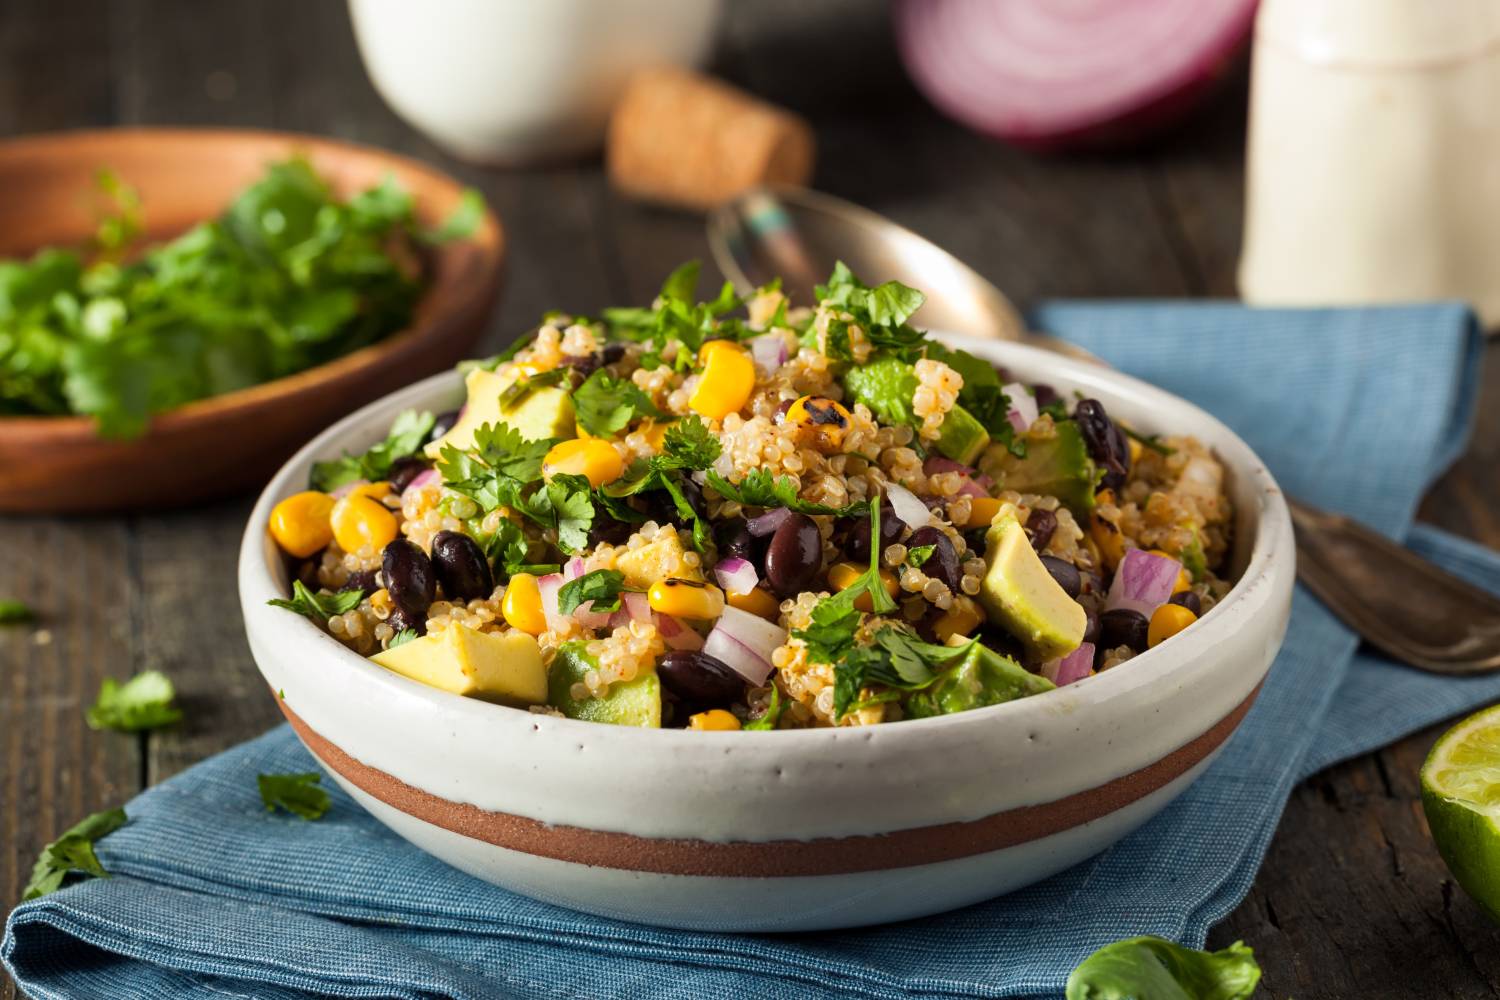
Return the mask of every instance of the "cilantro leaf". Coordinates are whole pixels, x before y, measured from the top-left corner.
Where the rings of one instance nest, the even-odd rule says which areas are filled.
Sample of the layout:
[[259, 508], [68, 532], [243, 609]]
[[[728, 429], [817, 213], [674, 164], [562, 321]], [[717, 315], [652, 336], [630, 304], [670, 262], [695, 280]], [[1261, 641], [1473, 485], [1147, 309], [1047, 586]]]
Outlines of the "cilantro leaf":
[[773, 683], [770, 689], [770, 699], [763, 713], [758, 717], [748, 720], [743, 724], [742, 729], [748, 731], [767, 731], [774, 730], [779, 720], [782, 708], [779, 690]]
[[592, 602], [590, 611], [602, 613], [617, 611], [621, 606], [621, 594], [629, 589], [625, 584], [623, 573], [615, 570], [604, 569], [589, 572], [562, 585], [558, 592], [559, 614], [570, 615], [586, 602]]
[[748, 331], [741, 322], [719, 319], [741, 304], [731, 283], [725, 282], [715, 300], [693, 304], [701, 266], [698, 261], [690, 261], [676, 269], [664, 284], [655, 306], [650, 310], [635, 308], [611, 308], [604, 310], [603, 316], [614, 337], [639, 341], [652, 341], [660, 347], [674, 340], [687, 350], [677, 356], [688, 362], [710, 335], [731, 335], [740, 340]]
[[591, 496], [592, 488], [586, 477], [575, 475], [557, 475], [533, 492], [518, 498], [512, 506], [537, 523], [556, 531], [559, 547], [570, 554], [580, 552], [588, 546], [588, 534], [596, 511]]
[[112, 678], [104, 678], [96, 702], [88, 711], [86, 719], [90, 728], [134, 732], [156, 729], [180, 721], [183, 712], [171, 704], [176, 694], [171, 681], [162, 673], [152, 670], [138, 674], [122, 685]]
[[308, 820], [317, 820], [325, 814], [331, 803], [328, 793], [320, 786], [321, 774], [316, 772], [307, 773], [261, 774], [257, 776], [258, 790], [268, 813], [280, 808]]
[[666, 416], [645, 392], [628, 379], [617, 379], [601, 368], [591, 374], [572, 396], [578, 425], [590, 434], [601, 437], [611, 436], [639, 417], [661, 417]]
[[[872, 345], [907, 360], [915, 360], [927, 342], [925, 334], [907, 325], [907, 321], [926, 301], [921, 292], [895, 281], [888, 281], [874, 288], [864, 285], [843, 262], [838, 261], [826, 285], [815, 287], [815, 294], [819, 303], [833, 306], [850, 314], [863, 328]], [[831, 346], [838, 339], [842, 344], [841, 352], [848, 360], [847, 330], [834, 330], [835, 324], [830, 323], [828, 341]]]
[[435, 417], [432, 413], [407, 410], [396, 417], [386, 438], [360, 455], [346, 454], [339, 459], [315, 463], [310, 474], [310, 485], [316, 490], [328, 492], [340, 486], [362, 479], [372, 482], [380, 481], [387, 477], [395, 460], [415, 453], [426, 441], [435, 423]]
[[272, 606], [287, 609], [303, 615], [321, 625], [332, 616], [345, 613], [358, 606], [364, 595], [359, 589], [327, 594], [313, 592], [298, 579], [292, 582], [293, 599], [271, 599], [267, 603]]
[[396, 648], [418, 638], [418, 634], [414, 628], [409, 628], [401, 630], [391, 637], [386, 646], [387, 650]]
[[697, 414], [691, 414], [672, 423], [664, 433], [662, 453], [653, 460], [656, 467], [695, 470], [708, 470], [722, 453], [722, 444], [709, 430], [707, 426]]
[[0, 599], [0, 624], [19, 624], [34, 621], [35, 615], [31, 608], [21, 601], [12, 599]]
[[450, 242], [472, 236], [483, 221], [486, 210], [486, 203], [481, 193], [473, 188], [466, 188], [461, 194], [459, 202], [445, 219], [437, 227], [419, 230], [418, 235], [423, 242], [434, 245]]
[[724, 498], [747, 506], [771, 508], [785, 507], [797, 512], [808, 514], [825, 514], [837, 516], [851, 516], [865, 509], [869, 505], [863, 501], [840, 507], [834, 507], [800, 499], [797, 494], [797, 483], [792, 477], [777, 477], [769, 469], [756, 468], [735, 484], [712, 470], [706, 473], [706, 483]]
[[933, 544], [916, 546], [909, 549], [906, 560], [907, 565], [918, 568], [925, 564], [937, 547]]
[[546, 455], [556, 441], [552, 439], [530, 441], [523, 439], [518, 431], [504, 423], [482, 425], [476, 430], [472, 447], [464, 451], [450, 445], [443, 447], [437, 466], [446, 486], [473, 499], [487, 512], [501, 506], [520, 507], [524, 489], [542, 479], [542, 465]]
[[128, 820], [123, 809], [116, 808], [92, 814], [66, 831], [54, 841], [45, 846], [39, 856], [22, 896], [23, 901], [35, 899], [60, 889], [69, 872], [76, 872], [93, 877], [109, 877], [94, 851], [95, 842], [123, 826]]

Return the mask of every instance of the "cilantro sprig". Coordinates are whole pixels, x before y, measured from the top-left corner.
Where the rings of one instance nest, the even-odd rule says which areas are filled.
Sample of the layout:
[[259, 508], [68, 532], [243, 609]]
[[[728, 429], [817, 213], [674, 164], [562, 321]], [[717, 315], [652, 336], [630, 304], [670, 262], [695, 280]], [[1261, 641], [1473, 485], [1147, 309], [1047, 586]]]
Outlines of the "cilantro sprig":
[[[820, 305], [832, 306], [851, 315], [862, 328], [871, 344], [889, 354], [911, 361], [919, 358], [927, 341], [925, 333], [910, 326], [907, 321], [925, 303], [925, 296], [920, 291], [893, 280], [872, 288], [861, 282], [843, 262], [838, 261], [826, 285], [815, 286], [815, 295]], [[840, 319], [829, 322], [827, 342], [829, 356], [842, 361], [852, 360], [846, 323]]]
[[94, 846], [96, 842], [126, 824], [128, 817], [123, 809], [116, 808], [95, 813], [71, 827], [55, 840], [44, 847], [34, 866], [29, 880], [23, 891], [22, 900], [28, 901], [51, 893], [61, 888], [70, 872], [93, 877], [108, 878], [109, 874], [98, 859]]
[[330, 806], [331, 800], [326, 790], [320, 786], [321, 774], [314, 772], [307, 773], [258, 774], [257, 785], [262, 800], [268, 812], [273, 812], [279, 808], [309, 821], [320, 819]]
[[[666, 280], [652, 309], [608, 308], [602, 314], [614, 337], [655, 344], [657, 353], [669, 342], [679, 343], [686, 351], [679, 351], [678, 357], [686, 363], [710, 336], [730, 336], [740, 340], [751, 333], [743, 322], [724, 317], [742, 304], [731, 282], [725, 282], [714, 300], [694, 303], [702, 264], [694, 259], [680, 266]], [[658, 360], [653, 354], [642, 360], [647, 367], [653, 367]]]
[[359, 589], [327, 594], [313, 592], [299, 580], [294, 580], [292, 584], [293, 595], [291, 599], [273, 598], [266, 603], [272, 606], [289, 610], [305, 616], [321, 625], [329, 618], [349, 611], [358, 606], [364, 595]]
[[425, 443], [435, 424], [435, 416], [430, 412], [407, 410], [396, 417], [386, 438], [361, 454], [346, 453], [339, 459], [315, 463], [310, 474], [310, 484], [314, 490], [328, 492], [342, 485], [360, 480], [375, 482], [385, 479], [397, 459], [413, 454]]
[[636, 590], [627, 586], [623, 574], [616, 570], [602, 569], [586, 573], [562, 585], [558, 592], [559, 614], [570, 615], [582, 605], [591, 602], [590, 611], [600, 613], [607, 613], [618, 611], [622, 605], [621, 594]]
[[645, 417], [659, 418], [666, 416], [654, 403], [650, 396], [628, 379], [617, 379], [602, 368], [592, 373], [572, 395], [578, 426], [592, 435], [606, 437], [613, 435], [638, 418]]
[[769, 508], [785, 507], [798, 513], [842, 516], [852, 516], [867, 508], [867, 502], [862, 501], [841, 507], [831, 506], [801, 499], [798, 495], [796, 479], [786, 476], [777, 477], [768, 468], [753, 469], [737, 482], [732, 482], [712, 470], [706, 473], [706, 483], [724, 498], [746, 506]]
[[109, 729], [125, 732], [139, 732], [163, 727], [180, 721], [184, 714], [173, 704], [175, 689], [170, 680], [159, 671], [149, 670], [138, 674], [122, 685], [111, 677], [103, 680], [95, 704], [87, 711], [86, 720], [91, 729]]

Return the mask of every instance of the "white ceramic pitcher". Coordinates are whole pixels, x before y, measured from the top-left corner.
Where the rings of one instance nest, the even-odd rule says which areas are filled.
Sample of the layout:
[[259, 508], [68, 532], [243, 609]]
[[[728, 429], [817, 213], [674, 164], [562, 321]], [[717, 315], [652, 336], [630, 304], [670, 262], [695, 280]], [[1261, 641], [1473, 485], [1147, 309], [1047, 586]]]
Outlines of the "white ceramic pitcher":
[[1264, 0], [1257, 19], [1251, 97], [1244, 243], [1239, 276], [1243, 298], [1253, 304], [1311, 305], [1458, 298], [1472, 302], [1488, 326], [1500, 325], [1500, 0]]

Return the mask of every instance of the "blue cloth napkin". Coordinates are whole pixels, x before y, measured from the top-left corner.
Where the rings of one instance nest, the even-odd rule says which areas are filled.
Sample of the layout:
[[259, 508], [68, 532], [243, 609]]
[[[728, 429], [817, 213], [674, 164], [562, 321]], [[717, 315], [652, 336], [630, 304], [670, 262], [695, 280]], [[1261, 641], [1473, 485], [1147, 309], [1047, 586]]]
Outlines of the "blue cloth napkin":
[[[1077, 961], [1107, 941], [1148, 932], [1196, 945], [1247, 893], [1293, 784], [1318, 769], [1500, 696], [1500, 678], [1450, 681], [1404, 670], [1369, 653], [1310, 596], [1298, 591], [1287, 640], [1256, 705], [1214, 766], [1156, 820], [1099, 856], [1027, 890], [950, 914], [881, 928], [780, 937], [689, 933], [628, 925], [535, 903], [461, 875], [404, 844], [334, 788], [332, 810], [318, 823], [265, 813], [256, 794], [256, 773], [311, 770], [314, 764], [285, 726], [198, 766], [129, 803], [130, 824], [101, 842], [99, 854], [114, 878], [82, 882], [12, 912], [0, 954], [22, 988], [35, 997], [292, 997], [308, 992], [343, 997], [864, 997], [1056, 995]], [[1500, 593], [1500, 556], [1410, 521], [1420, 494], [1463, 448], [1471, 416], [1482, 339], [1466, 310], [1456, 305], [1340, 311], [1252, 311], [1234, 305], [1056, 304], [1039, 311], [1038, 324], [1090, 348], [1118, 366], [1201, 404], [1249, 439], [1288, 490], [1317, 504], [1350, 512], [1465, 577]]]

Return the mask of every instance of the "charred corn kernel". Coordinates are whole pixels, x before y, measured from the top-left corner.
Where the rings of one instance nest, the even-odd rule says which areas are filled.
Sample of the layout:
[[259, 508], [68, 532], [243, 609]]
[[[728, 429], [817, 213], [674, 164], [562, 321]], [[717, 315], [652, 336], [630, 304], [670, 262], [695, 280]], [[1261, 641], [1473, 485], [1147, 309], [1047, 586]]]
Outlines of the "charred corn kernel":
[[717, 618], [722, 614], [725, 603], [724, 593], [717, 586], [708, 583], [673, 578], [659, 581], [651, 585], [648, 591], [648, 603], [654, 611], [676, 617], [697, 620], [709, 620]]
[[[1097, 509], [1090, 514], [1089, 536], [1099, 550], [1101, 558], [1106, 568], [1113, 572], [1123, 558], [1125, 549], [1123, 536], [1118, 526], [1113, 522], [1101, 516]], [[1112, 505], [1116, 502], [1113, 491], [1106, 489], [1097, 493], [1097, 504], [1102, 505]]]
[[988, 526], [1001, 509], [1002, 501], [997, 498], [985, 496], [971, 498], [969, 519], [963, 527], [970, 528]]
[[932, 626], [938, 643], [947, 643], [954, 636], [965, 637], [972, 633], [984, 620], [984, 616], [972, 600], [957, 600], [950, 609], [942, 614]]
[[1148, 629], [1148, 646], [1153, 647], [1181, 632], [1197, 620], [1197, 616], [1189, 608], [1174, 604], [1163, 604], [1157, 608], [1150, 618]]
[[785, 424], [796, 428], [816, 449], [825, 453], [834, 453], [841, 449], [845, 433], [850, 423], [850, 412], [837, 401], [824, 397], [806, 395], [794, 401], [783, 418]]
[[269, 520], [269, 529], [275, 541], [287, 553], [298, 558], [306, 558], [325, 548], [334, 537], [330, 517], [336, 501], [328, 495], [317, 491], [304, 491], [284, 499], [274, 507]]
[[352, 494], [337, 501], [332, 508], [330, 519], [334, 538], [346, 552], [358, 552], [367, 545], [378, 552], [386, 547], [398, 535], [398, 523], [394, 514], [379, 501], [363, 495]]
[[[1184, 566], [1180, 571], [1172, 591], [1173, 595], [1191, 589], [1192, 583], [1191, 575]], [[1157, 549], [1151, 549], [1151, 554], [1181, 562], [1179, 558], [1163, 550]]]
[[[836, 591], [841, 591], [851, 587], [868, 568], [852, 562], [839, 562], [830, 567], [828, 571], [828, 583]], [[881, 568], [880, 577], [888, 596], [894, 599], [900, 592], [899, 580], [891, 570]], [[854, 600], [854, 608], [867, 612], [873, 612], [873, 603], [868, 593], [864, 593]]]
[[508, 624], [521, 631], [533, 635], [539, 635], [546, 630], [546, 621], [538, 584], [534, 575], [518, 572], [512, 576], [506, 588], [502, 601], [502, 614]]
[[741, 724], [738, 718], [728, 711], [723, 709], [714, 709], [705, 712], [697, 713], [689, 717], [688, 728], [701, 731], [735, 731], [741, 729]]
[[584, 476], [595, 489], [617, 479], [624, 473], [624, 462], [619, 453], [608, 441], [595, 438], [564, 440], [551, 449], [544, 458], [543, 467], [544, 476], [549, 479], [564, 474]]
[[738, 609], [772, 621], [777, 621], [779, 614], [779, 602], [770, 592], [760, 587], [755, 587], [745, 594], [726, 593], [726, 600], [729, 605]]
[[749, 400], [755, 384], [755, 367], [748, 354], [740, 347], [727, 341], [714, 341], [709, 344], [721, 345], [710, 350], [707, 344], [700, 355], [706, 358], [699, 382], [688, 401], [693, 410], [706, 417], [720, 419], [743, 408]]
[[389, 495], [392, 491], [392, 486], [388, 481], [366, 482], [352, 487], [345, 495], [350, 496], [354, 495], [365, 496], [378, 501]]

